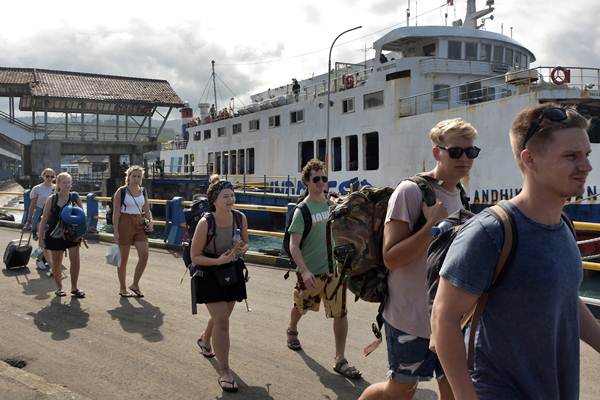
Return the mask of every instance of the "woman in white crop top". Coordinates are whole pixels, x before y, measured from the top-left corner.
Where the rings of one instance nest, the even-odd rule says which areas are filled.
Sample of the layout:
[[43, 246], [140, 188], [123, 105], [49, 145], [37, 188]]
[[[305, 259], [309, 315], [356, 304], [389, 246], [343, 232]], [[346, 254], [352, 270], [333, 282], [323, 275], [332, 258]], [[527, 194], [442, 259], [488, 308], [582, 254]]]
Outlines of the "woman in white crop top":
[[[128, 168], [125, 174], [125, 185], [117, 190], [113, 198], [113, 212], [114, 242], [119, 245], [121, 259], [118, 271], [119, 287], [119, 296], [124, 297], [145, 297], [139, 286], [139, 282], [147, 264], [149, 252], [147, 234], [153, 231], [152, 216], [145, 190], [141, 185], [145, 169], [136, 165]], [[135, 269], [133, 281], [129, 288], [134, 294], [129, 293], [126, 283], [126, 268], [131, 245], [135, 246], [138, 253], [138, 262]]]

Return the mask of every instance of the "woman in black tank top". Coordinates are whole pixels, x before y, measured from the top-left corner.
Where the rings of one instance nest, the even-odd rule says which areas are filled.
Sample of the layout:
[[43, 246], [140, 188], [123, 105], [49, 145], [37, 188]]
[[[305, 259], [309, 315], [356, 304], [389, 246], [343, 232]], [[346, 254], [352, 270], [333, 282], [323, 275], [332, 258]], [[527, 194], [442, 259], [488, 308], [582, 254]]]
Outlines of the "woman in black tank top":
[[[220, 368], [219, 384], [224, 391], [235, 392], [238, 388], [229, 365], [229, 318], [237, 301], [243, 301], [246, 297], [245, 279], [243, 275], [244, 263], [240, 257], [248, 250], [248, 227], [246, 217], [234, 209], [235, 197], [231, 183], [219, 180], [218, 176], [213, 176], [206, 196], [213, 211], [210, 216], [204, 216], [199, 222], [194, 233], [190, 253], [193, 264], [198, 266], [202, 277], [196, 277], [196, 302], [206, 304], [210, 317], [204, 333], [198, 340], [198, 345], [202, 354], [208, 358], [216, 355]], [[232, 265], [237, 274], [237, 282], [231, 285], [223, 285], [219, 277], [219, 271]], [[235, 235], [239, 229], [239, 240], [236, 240]], [[214, 230], [209, 231], [209, 225], [214, 225]], [[239, 218], [241, 226], [237, 227], [236, 222]], [[211, 351], [211, 340], [215, 353]], [[235, 217], [240, 214], [241, 218]]]
[[47, 200], [45, 204], [41, 220], [38, 226], [38, 232], [40, 248], [50, 250], [51, 256], [50, 263], [57, 288], [55, 295], [61, 297], [66, 296], [66, 292], [62, 288], [61, 270], [64, 251], [68, 250], [70, 263], [71, 295], [78, 298], [85, 298], [85, 293], [79, 289], [77, 285], [80, 269], [80, 256], [79, 251], [80, 241], [73, 242], [62, 239], [52, 238], [50, 234], [59, 222], [60, 218], [60, 212], [65, 205], [70, 204], [83, 208], [79, 195], [75, 192], [70, 192], [72, 184], [72, 178], [69, 173], [63, 172], [56, 177], [56, 193], [50, 196]]

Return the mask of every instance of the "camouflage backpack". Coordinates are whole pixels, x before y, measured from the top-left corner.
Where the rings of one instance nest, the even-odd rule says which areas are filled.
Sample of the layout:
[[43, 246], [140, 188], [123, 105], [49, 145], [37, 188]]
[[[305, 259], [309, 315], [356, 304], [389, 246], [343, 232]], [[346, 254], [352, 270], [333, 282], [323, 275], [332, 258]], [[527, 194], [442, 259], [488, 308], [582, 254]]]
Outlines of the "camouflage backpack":
[[330, 271], [333, 271], [333, 259], [338, 263], [340, 274], [339, 284], [331, 295], [331, 299], [344, 281], [349, 289], [356, 297], [369, 302], [381, 302], [385, 299], [387, 291], [387, 269], [384, 265], [382, 253], [383, 239], [383, 227], [389, 199], [394, 190], [388, 187], [380, 188], [365, 186], [356, 191], [338, 199], [332, 208], [327, 224], [327, 246], [329, 255]]

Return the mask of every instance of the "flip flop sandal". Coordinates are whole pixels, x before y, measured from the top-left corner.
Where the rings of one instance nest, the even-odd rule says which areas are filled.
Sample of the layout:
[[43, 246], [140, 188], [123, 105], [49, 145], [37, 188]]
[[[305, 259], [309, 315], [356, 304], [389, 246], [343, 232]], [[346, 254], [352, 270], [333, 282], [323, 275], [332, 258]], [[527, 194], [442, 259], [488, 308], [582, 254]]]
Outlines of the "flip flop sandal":
[[144, 297], [144, 295], [139, 289], [135, 289], [131, 287], [128, 288], [135, 294], [135, 297], [142, 298]]
[[336, 372], [347, 378], [352, 379], [358, 379], [362, 377], [360, 371], [353, 366], [350, 366], [348, 362], [344, 357], [337, 362], [333, 368], [335, 372]]
[[206, 345], [204, 341], [203, 337], [202, 337], [197, 340], [197, 344], [199, 348], [201, 354], [206, 358], [211, 358], [215, 357], [215, 355], [212, 351], [211, 347]]
[[65, 291], [61, 289], [58, 289], [54, 292], [57, 297], [64, 297], [66, 296], [66, 292]]
[[298, 339], [298, 332], [296, 331], [290, 330], [289, 327], [286, 331], [287, 336], [288, 334], [287, 343], [287, 347], [292, 350], [294, 351], [298, 351], [302, 350], [302, 347], [300, 342]]
[[128, 292], [124, 293], [119, 292], [119, 296], [125, 298], [133, 297], [134, 295]]
[[77, 298], [81, 299], [86, 297], [86, 293], [78, 289], [76, 289], [71, 291], [71, 296]]
[[[219, 376], [218, 382], [223, 391], [228, 392], [238, 392], [239, 388], [236, 385], [236, 384], [235, 380], [228, 381], [220, 377]], [[229, 386], [224, 386], [227, 385]]]

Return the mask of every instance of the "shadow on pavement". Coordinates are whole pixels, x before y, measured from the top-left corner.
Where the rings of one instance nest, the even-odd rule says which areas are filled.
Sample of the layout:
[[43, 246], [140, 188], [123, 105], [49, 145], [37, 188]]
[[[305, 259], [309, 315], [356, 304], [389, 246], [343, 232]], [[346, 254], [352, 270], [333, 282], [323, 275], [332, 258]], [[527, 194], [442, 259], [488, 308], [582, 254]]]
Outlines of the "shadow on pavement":
[[42, 271], [35, 269], [33, 270], [37, 273], [37, 277], [31, 278], [29, 273], [24, 275], [24, 279], [19, 275], [15, 276], [17, 281], [22, 287], [24, 295], [34, 295], [36, 300], [45, 300], [50, 298], [50, 294], [56, 290], [56, 286], [53, 278], [47, 273], [50, 271]]
[[338, 399], [349, 399], [358, 398], [365, 388], [371, 384], [363, 378], [352, 380], [344, 377], [333, 370], [333, 359], [332, 364], [328, 369], [324, 367], [303, 351], [298, 351], [297, 353], [304, 361], [309, 368], [315, 372], [324, 387], [328, 388], [338, 395]]
[[32, 317], [35, 324], [41, 332], [51, 332], [51, 338], [58, 341], [67, 339], [71, 336], [69, 331], [76, 329], [81, 329], [87, 326], [89, 319], [89, 313], [82, 309], [79, 300], [72, 297], [69, 302], [62, 303], [60, 297], [55, 297], [48, 305], [36, 313], [27, 313]]
[[[271, 383], [266, 383], [265, 387], [259, 386], [250, 386], [237, 374], [232, 370], [234, 378], [239, 388], [239, 393], [230, 393], [223, 391], [221, 396], [215, 398], [218, 400], [240, 398], [241, 393], [243, 399], [256, 400], [271, 400], [275, 399], [270, 394], [270, 389]], [[218, 380], [219, 374], [219, 366], [218, 361], [214, 358], [208, 360], [216, 372], [214, 379], [215, 385], [219, 386]]]
[[[120, 298], [120, 302], [121, 306], [107, 311], [113, 320], [118, 320], [123, 330], [129, 333], [139, 333], [143, 338], [149, 342], [158, 342], [163, 340], [163, 336], [159, 329], [163, 324], [164, 314], [160, 309], [142, 298]], [[142, 307], [135, 307], [131, 301], [136, 301]]]

